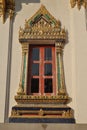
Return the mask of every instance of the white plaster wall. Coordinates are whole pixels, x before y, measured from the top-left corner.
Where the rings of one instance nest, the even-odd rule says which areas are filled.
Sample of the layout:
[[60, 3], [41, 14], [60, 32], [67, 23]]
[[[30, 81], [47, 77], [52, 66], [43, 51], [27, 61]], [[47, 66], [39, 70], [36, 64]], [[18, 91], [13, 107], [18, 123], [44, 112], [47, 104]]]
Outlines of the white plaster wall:
[[[65, 79], [66, 83], [67, 91], [69, 95], [72, 99], [72, 102], [68, 105], [71, 106], [75, 111], [75, 116], [77, 123], [87, 123], [87, 117], [86, 113], [87, 109], [87, 101], [86, 103], [87, 96], [86, 92], [87, 88], [86, 89], [87, 83], [87, 79], [86, 81], [87, 73], [87, 67], [86, 69], [87, 63], [86, 59], [87, 51], [87, 46], [86, 42], [87, 38], [86, 36], [87, 34], [85, 22], [85, 15], [83, 7], [79, 12], [77, 9], [78, 8], [71, 9], [69, 2], [69, 0], [65, 1], [66, 0], [54, 0], [56, 1], [50, 0], [40, 0], [40, 2], [40, 4], [38, 0], [35, 1], [38, 1], [36, 4], [34, 0], [30, 1], [30, 3], [29, 4], [27, 0], [25, 0], [26, 3], [22, 0], [21, 1], [15, 0], [16, 2], [16, 14], [15, 19], [13, 25], [13, 33], [12, 52], [12, 57], [11, 74], [10, 93], [9, 115], [10, 116], [12, 105], [13, 107], [16, 103], [14, 99], [14, 94], [15, 96], [19, 85], [20, 78], [21, 64], [21, 46], [19, 43], [18, 38], [18, 34], [19, 28], [20, 26], [24, 27], [25, 19], [29, 19], [39, 8], [41, 5], [42, 4], [44, 4], [48, 10], [55, 18], [60, 20], [63, 28], [65, 25], [65, 28], [68, 32], [68, 42], [65, 47], [64, 52], [64, 61], [65, 75]], [[4, 81], [2, 77], [0, 82], [4, 87], [3, 86], [4, 91], [3, 89], [4, 94], [0, 93], [0, 98], [3, 97], [3, 102], [1, 111], [3, 112], [1, 118], [0, 117], [0, 122], [3, 121], [4, 117], [4, 112], [3, 107], [4, 109], [5, 91], [5, 81], [4, 83], [1, 81]], [[8, 34], [5, 30], [5, 34], [3, 31], [3, 28], [8, 28], [8, 24], [6, 27], [6, 24], [2, 26], [1, 22], [0, 25], [1, 28], [0, 31], [0, 35], [2, 32], [2, 36], [8, 38]], [[3, 73], [2, 70], [5, 71], [4, 74], [5, 78], [6, 76], [6, 65], [2, 66], [0, 77], [1, 77]], [[1, 59], [3, 59], [2, 54], [3, 54], [6, 60], [6, 57], [0, 47], [0, 62], [1, 64]], [[0, 43], [0, 44], [5, 42], [5, 39], [3, 42], [3, 38], [1, 38]], [[6, 47], [6, 45], [5, 47], [3, 43], [3, 51]], [[0, 86], [1, 91], [2, 90], [2, 86]]]
[[73, 29], [74, 27], [73, 35], [74, 41], [73, 41], [74, 43], [74, 47], [75, 55], [74, 54], [75, 60], [75, 74], [74, 72], [76, 85], [75, 88], [75, 94], [76, 96], [75, 95], [76, 100], [75, 102], [76, 118], [78, 123], [87, 123], [87, 99], [86, 101], [87, 97], [87, 91], [86, 93], [87, 89], [87, 59], [86, 61], [87, 53], [87, 34], [86, 25], [85, 12], [83, 7], [79, 12], [76, 8], [73, 11], [73, 25], [74, 23]]
[[6, 78], [7, 74], [6, 76], [7, 70], [7, 64], [8, 50], [8, 43], [9, 29], [9, 20], [7, 20], [5, 24], [2, 23], [2, 19], [0, 17], [1, 22], [0, 20], [0, 122], [3, 122], [4, 120], [4, 116], [5, 102], [5, 97], [6, 83]]

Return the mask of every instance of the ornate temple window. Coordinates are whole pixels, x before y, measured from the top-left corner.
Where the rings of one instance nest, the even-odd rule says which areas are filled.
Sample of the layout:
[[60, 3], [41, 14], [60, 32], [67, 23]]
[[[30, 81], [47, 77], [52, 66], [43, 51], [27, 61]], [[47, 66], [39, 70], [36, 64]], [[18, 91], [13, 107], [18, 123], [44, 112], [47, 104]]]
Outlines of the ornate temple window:
[[21, 73], [19, 86], [17, 94], [15, 97], [15, 99], [18, 104], [18, 105], [13, 107], [12, 110], [11, 116], [9, 119], [10, 122], [17, 122], [48, 123], [75, 123], [75, 120], [73, 116], [73, 112], [71, 108], [67, 106], [67, 105], [70, 100], [66, 90], [64, 73], [63, 60], [63, 50], [66, 43], [66, 32], [64, 28], [62, 30], [60, 21], [55, 19], [48, 11], [43, 5], [42, 5], [40, 9], [37, 11], [35, 15], [31, 17], [32, 18], [26, 21], [25, 22], [25, 27], [24, 29], [20, 28], [19, 33], [19, 42], [21, 43], [22, 49], [22, 60]]
[[[62, 54], [63, 48], [65, 44], [66, 34], [65, 29], [61, 29], [61, 25], [60, 21], [57, 21], [46, 9], [43, 5], [41, 7], [32, 18], [25, 22], [25, 29], [24, 31], [21, 27], [19, 33], [19, 40], [22, 45], [23, 58], [27, 53], [27, 56], [26, 65], [28, 65], [27, 70], [29, 67], [28, 74], [27, 76], [27, 72], [24, 68], [22, 68], [22, 78], [21, 78], [19, 87], [18, 91], [19, 95], [21, 93], [22, 95], [22, 92], [26, 94], [26, 93], [29, 94], [29, 91], [33, 91], [31, 87], [33, 82], [31, 81], [34, 80], [34, 82], [37, 77], [37, 84], [39, 84], [39, 86], [41, 86], [41, 81], [43, 82], [42, 84], [46, 84], [47, 80], [46, 82], [47, 79], [43, 81], [43, 80], [40, 79], [44, 79], [42, 77], [50, 79], [50, 80], [49, 80], [53, 86], [51, 91], [54, 93], [58, 94], [60, 91], [61, 89], [61, 92], [67, 95], [65, 88], [65, 84], [63, 80], [64, 80], [64, 70], [62, 69], [63, 65], [62, 58]], [[45, 69], [47, 68], [50, 69], [51, 67], [51, 75], [47, 76], [45, 71], [49, 71]], [[50, 55], [50, 59], [49, 61], [49, 56], [47, 60], [46, 58], [46, 55]], [[39, 91], [38, 89], [42, 87], [36, 87], [38, 88], [34, 91], [40, 92]], [[56, 76], [56, 71], [54, 70], [58, 70], [58, 74]], [[59, 79], [59, 83], [57, 80], [57, 76]], [[23, 69], [24, 70], [26, 71], [25, 73], [24, 73]], [[24, 84], [23, 84], [25, 81], [25, 87]], [[32, 76], [33, 74], [33, 78], [32, 80]], [[56, 66], [57, 64], [58, 66], [58, 67]], [[26, 91], [27, 89], [28, 91], [28, 92]], [[53, 77], [53, 80], [51, 80], [52, 79]], [[41, 88], [43, 88], [44, 90], [44, 87]], [[61, 68], [61, 72], [60, 70]], [[36, 72], [36, 76], [35, 74]], [[27, 80], [25, 79], [27, 78]], [[55, 78], [55, 82], [54, 80]], [[58, 82], [58, 84], [56, 83]], [[59, 84], [59, 86], [57, 85]], [[56, 90], [56, 92], [54, 91]], [[35, 70], [36, 69], [38, 70]], [[25, 77], [26, 75], [26, 78]], [[55, 90], [54, 89], [55, 87]]]

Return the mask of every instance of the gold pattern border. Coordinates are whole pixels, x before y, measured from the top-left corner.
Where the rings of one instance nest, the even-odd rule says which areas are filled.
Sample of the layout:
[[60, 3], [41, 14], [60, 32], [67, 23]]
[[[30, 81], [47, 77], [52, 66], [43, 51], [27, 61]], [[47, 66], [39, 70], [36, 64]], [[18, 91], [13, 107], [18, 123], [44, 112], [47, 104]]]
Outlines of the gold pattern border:
[[22, 104], [20, 103], [24, 104], [31, 103], [48, 103], [46, 104], [52, 103], [65, 104], [69, 102], [70, 98], [69, 99], [68, 95], [63, 95], [49, 96], [40, 96], [26, 95], [17, 95], [16, 94], [15, 99], [18, 104]]

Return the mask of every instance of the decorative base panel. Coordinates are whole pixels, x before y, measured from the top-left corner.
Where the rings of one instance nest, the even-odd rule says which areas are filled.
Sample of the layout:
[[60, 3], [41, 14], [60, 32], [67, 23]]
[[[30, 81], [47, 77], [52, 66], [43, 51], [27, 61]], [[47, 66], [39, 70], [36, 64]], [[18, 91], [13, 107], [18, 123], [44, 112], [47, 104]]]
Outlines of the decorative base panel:
[[51, 105], [46, 104], [38, 105], [39, 104], [35, 105], [22, 104], [15, 106], [12, 108], [11, 117], [9, 118], [9, 122], [12, 123], [75, 123], [75, 118], [74, 120], [73, 112], [71, 108], [65, 105], [55, 105], [49, 104]]

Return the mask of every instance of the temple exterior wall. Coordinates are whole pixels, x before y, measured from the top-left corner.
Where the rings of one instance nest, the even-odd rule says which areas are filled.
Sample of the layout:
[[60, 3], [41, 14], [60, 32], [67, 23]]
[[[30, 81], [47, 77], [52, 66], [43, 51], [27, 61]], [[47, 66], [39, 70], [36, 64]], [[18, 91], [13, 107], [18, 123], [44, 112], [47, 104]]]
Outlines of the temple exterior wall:
[[[2, 22], [0, 19], [0, 114], [0, 122], [4, 123], [4, 117], [6, 122], [8, 114], [10, 117], [12, 106], [16, 105], [14, 98], [18, 89], [20, 78], [22, 54], [21, 46], [19, 43], [18, 34], [19, 28], [20, 26], [24, 27], [25, 19], [28, 19], [40, 8], [41, 4], [45, 5], [45, 6], [50, 13], [57, 19], [61, 21], [62, 25], [67, 31], [67, 35], [68, 35], [67, 39], [67, 43], [64, 50], [64, 61], [65, 79], [67, 91], [69, 95], [72, 99], [72, 102], [68, 105], [70, 106], [74, 109], [75, 113], [76, 124], [77, 123], [87, 123], [87, 100], [86, 102], [87, 96], [87, 79], [86, 81], [87, 75], [87, 46], [87, 35], [86, 24], [85, 11], [83, 7], [82, 7], [80, 11], [75, 7], [73, 10], [70, 6], [69, 0], [65, 1], [66, 0], [54, 0], [56, 1], [50, 0], [36, 0], [37, 2], [30, 0], [30, 4], [25, 0], [25, 4], [23, 0], [20, 2], [17, 0], [15, 0], [17, 6], [15, 7], [16, 13], [15, 17], [12, 23], [11, 24], [9, 19], [6, 20], [5, 24], [2, 24]], [[6, 96], [6, 93], [7, 89], [8, 91]], [[5, 105], [5, 101], [6, 103], [6, 108]], [[8, 30], [11, 29], [11, 31]]]

